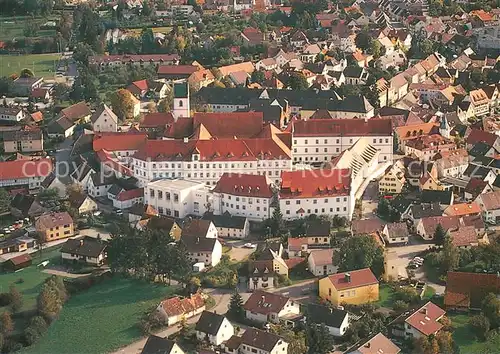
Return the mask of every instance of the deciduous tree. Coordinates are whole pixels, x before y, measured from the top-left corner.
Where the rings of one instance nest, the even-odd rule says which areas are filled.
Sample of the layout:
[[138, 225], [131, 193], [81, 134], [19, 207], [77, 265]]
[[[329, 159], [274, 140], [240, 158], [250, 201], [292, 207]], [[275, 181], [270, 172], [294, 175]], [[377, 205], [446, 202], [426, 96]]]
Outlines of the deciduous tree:
[[384, 261], [383, 252], [381, 248], [373, 238], [369, 235], [360, 235], [349, 238], [341, 245], [340, 250], [334, 253], [334, 264], [339, 264], [339, 271], [346, 271], [366, 268], [370, 268], [377, 278], [382, 275], [384, 267]]
[[22, 308], [23, 304], [23, 297], [22, 295], [13, 284], [9, 288], [9, 294], [11, 301], [10, 307], [15, 314], [17, 312]]
[[121, 120], [133, 118], [134, 116], [134, 101], [132, 95], [129, 90], [123, 89], [119, 89], [112, 95], [111, 100], [112, 109]]
[[326, 354], [332, 351], [334, 346], [334, 342], [332, 337], [327, 327], [323, 324], [308, 323], [306, 331], [306, 343], [308, 347], [308, 354]]
[[0, 333], [1, 333], [5, 336], [9, 334], [14, 328], [14, 326], [10, 312], [6, 311], [4, 311], [0, 316]]
[[482, 303], [482, 311], [488, 319], [490, 323], [492, 328], [498, 328], [500, 325], [500, 301], [497, 296], [493, 293], [489, 293], [484, 299]]
[[471, 327], [473, 332], [477, 338], [483, 341], [486, 340], [488, 331], [490, 330], [490, 322], [486, 316], [482, 314], [474, 316], [469, 320], [469, 323]]

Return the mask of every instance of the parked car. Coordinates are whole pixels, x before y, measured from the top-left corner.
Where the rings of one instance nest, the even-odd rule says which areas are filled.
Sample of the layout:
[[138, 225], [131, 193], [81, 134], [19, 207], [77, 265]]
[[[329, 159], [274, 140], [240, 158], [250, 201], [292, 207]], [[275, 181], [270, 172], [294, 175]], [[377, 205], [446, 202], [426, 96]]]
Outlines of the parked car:
[[251, 249], [258, 247], [254, 244], [249, 243], [245, 243], [244, 246], [246, 248], [253, 248]]

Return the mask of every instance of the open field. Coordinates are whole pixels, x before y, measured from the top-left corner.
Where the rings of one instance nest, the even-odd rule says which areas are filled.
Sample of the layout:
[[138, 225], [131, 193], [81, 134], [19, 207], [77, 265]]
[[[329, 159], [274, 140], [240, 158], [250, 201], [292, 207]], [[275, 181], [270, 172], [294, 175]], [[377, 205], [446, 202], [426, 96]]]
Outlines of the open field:
[[453, 338], [456, 344], [459, 346], [461, 354], [477, 354], [498, 353], [500, 346], [500, 335], [497, 335], [485, 342], [480, 342], [477, 340], [469, 327], [468, 322], [471, 316], [464, 314], [448, 314], [454, 329], [453, 334]]
[[24, 352], [34, 353], [105, 353], [131, 343], [143, 336], [137, 325], [142, 315], [166, 297], [174, 292], [175, 288], [162, 285], [151, 284], [130, 279], [115, 277], [94, 286], [87, 290], [75, 295], [65, 304], [59, 317], [50, 327], [46, 335], [36, 344]]
[[24, 68], [28, 68], [32, 70], [37, 77], [53, 77], [57, 66], [57, 64], [61, 56], [58, 54], [33, 54], [31, 55], [0, 55], [0, 76], [9, 76], [15, 73], [19, 74], [20, 71]]
[[[35, 21], [38, 25], [42, 25], [50, 19], [36, 18], [34, 20], [28, 17], [18, 16], [20, 17], [0, 17], [0, 40], [4, 41], [9, 40], [16, 38], [25, 37], [24, 32], [26, 25], [27, 21]], [[41, 29], [36, 32], [36, 37], [53, 37], [56, 33], [55, 29]]]
[[10, 284], [14, 284], [19, 291], [23, 294], [23, 310], [29, 310], [34, 308], [39, 291], [44, 280], [51, 275], [43, 272], [42, 273], [42, 268], [35, 266], [45, 260], [51, 260], [51, 263], [57, 262], [60, 258], [59, 247], [49, 250], [44, 250], [40, 258], [38, 251], [32, 255], [33, 259], [33, 265], [17, 272], [0, 274], [0, 292], [8, 292]]

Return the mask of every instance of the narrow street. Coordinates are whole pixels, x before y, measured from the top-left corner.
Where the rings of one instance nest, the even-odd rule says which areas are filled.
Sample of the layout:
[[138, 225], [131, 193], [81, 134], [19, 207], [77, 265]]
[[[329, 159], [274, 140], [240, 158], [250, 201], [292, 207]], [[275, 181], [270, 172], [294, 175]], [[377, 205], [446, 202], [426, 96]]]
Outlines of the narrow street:
[[71, 171], [69, 159], [72, 147], [73, 142], [73, 138], [66, 138], [58, 147], [55, 155], [56, 165], [56, 175], [62, 183], [67, 184], [71, 184], [71, 179], [69, 175]]

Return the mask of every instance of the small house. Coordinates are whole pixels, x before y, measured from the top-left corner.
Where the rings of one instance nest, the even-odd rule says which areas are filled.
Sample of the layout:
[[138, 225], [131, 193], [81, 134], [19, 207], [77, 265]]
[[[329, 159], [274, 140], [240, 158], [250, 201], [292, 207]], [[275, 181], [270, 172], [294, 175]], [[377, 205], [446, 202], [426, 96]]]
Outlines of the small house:
[[310, 303], [307, 307], [306, 322], [308, 323], [321, 324], [325, 325], [331, 335], [336, 337], [340, 337], [344, 335], [349, 326], [349, 316], [348, 312], [342, 309], [335, 309], [326, 306], [315, 304]]
[[331, 302], [334, 306], [338, 306], [343, 303], [359, 305], [370, 302], [376, 302], [379, 298], [379, 282], [375, 276], [369, 268], [359, 269], [348, 272], [334, 274], [319, 280], [319, 295], [321, 299]]
[[22, 254], [15, 257], [11, 258], [4, 263], [4, 269], [12, 271], [17, 271], [17, 270], [31, 266], [32, 262], [32, 257], [28, 254]]
[[300, 315], [300, 307], [298, 303], [287, 297], [275, 293], [271, 293], [261, 290], [255, 290], [244, 305], [247, 319], [261, 323], [268, 323], [266, 322], [278, 323], [282, 321], [292, 320]]
[[93, 266], [102, 266], [106, 258], [106, 248], [107, 246], [105, 242], [99, 239], [87, 236], [79, 239], [68, 239], [63, 245], [61, 249], [61, 256], [64, 261], [76, 264], [77, 263], [81, 263]]
[[228, 320], [225, 316], [211, 312], [207, 311], [203, 311], [200, 318], [195, 326], [196, 336], [199, 341], [206, 341], [211, 344], [217, 346], [230, 339], [234, 334], [234, 327]]
[[201, 313], [205, 310], [205, 302], [201, 294], [193, 294], [190, 298], [185, 298], [175, 297], [163, 300], [158, 306], [156, 310], [161, 319], [162, 319], [168, 327], [179, 322], [184, 318], [187, 319], [195, 316]]

